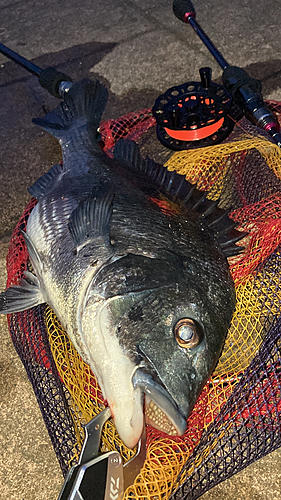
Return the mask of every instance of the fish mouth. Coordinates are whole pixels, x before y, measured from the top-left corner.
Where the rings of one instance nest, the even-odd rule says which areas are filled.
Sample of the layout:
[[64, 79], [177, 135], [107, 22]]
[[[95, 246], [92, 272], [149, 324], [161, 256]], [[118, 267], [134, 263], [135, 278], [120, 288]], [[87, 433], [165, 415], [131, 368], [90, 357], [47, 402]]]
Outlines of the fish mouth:
[[169, 435], [182, 435], [186, 429], [186, 420], [179, 409], [177, 405], [166, 389], [149, 374], [144, 371], [140, 368], [137, 368], [132, 378], [132, 381], [134, 389], [139, 388], [145, 395], [145, 411], [146, 423], [163, 432]]

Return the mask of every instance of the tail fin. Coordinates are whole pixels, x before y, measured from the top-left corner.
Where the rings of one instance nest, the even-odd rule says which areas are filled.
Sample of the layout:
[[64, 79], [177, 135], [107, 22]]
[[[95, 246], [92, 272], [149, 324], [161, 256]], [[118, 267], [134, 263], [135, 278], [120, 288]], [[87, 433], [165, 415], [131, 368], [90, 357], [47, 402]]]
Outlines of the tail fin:
[[83, 79], [72, 86], [68, 92], [64, 95], [64, 100], [59, 106], [42, 118], [33, 119], [33, 123], [42, 127], [58, 139], [61, 139], [70, 128], [77, 126], [86, 125], [87, 128], [95, 132], [99, 125], [101, 117], [106, 106], [108, 95], [106, 87], [97, 80], [93, 81], [89, 79]]

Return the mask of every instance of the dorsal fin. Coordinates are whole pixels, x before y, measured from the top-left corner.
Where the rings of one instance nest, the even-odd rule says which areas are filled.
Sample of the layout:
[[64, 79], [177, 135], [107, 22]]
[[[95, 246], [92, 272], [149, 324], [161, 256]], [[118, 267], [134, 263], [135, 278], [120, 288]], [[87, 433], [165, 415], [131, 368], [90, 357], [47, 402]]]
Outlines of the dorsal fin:
[[222, 250], [227, 257], [233, 256], [243, 251], [244, 247], [236, 246], [235, 243], [246, 236], [247, 233], [241, 232], [235, 229], [236, 224], [228, 217], [228, 212], [218, 208], [219, 200], [213, 201], [207, 198], [208, 192], [200, 191], [193, 185], [186, 180], [185, 176], [179, 174], [174, 171], [170, 171], [150, 158], [142, 159], [138, 145], [133, 141], [121, 139], [116, 143], [114, 151], [114, 158], [128, 167], [142, 173], [154, 183], [155, 187], [173, 201], [175, 197], [179, 200], [189, 209], [194, 210], [201, 215], [205, 222], [214, 233], [214, 235]]

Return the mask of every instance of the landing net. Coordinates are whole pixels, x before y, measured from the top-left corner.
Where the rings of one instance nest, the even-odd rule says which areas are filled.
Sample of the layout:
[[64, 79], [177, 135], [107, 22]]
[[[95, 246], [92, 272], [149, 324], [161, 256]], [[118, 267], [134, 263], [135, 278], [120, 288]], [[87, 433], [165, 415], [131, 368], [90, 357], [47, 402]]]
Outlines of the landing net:
[[[240, 229], [249, 233], [244, 253], [230, 260], [231, 271], [236, 285], [237, 303], [224, 348], [215, 372], [206, 384], [188, 420], [186, 433], [180, 437], [170, 437], [147, 425], [147, 457], [142, 471], [125, 493], [126, 500], [195, 499], [215, 485], [228, 478], [254, 461], [281, 446], [281, 282], [281, 150], [263, 133], [244, 119], [237, 125], [226, 143], [200, 149], [175, 153], [166, 163], [167, 168], [185, 175], [190, 182], [196, 183], [199, 189], [208, 190], [210, 199], [220, 198], [220, 208], [233, 209], [229, 216], [238, 223]], [[8, 317], [10, 332], [16, 349], [24, 365], [32, 385], [64, 475], [78, 459], [84, 437], [83, 425], [105, 407], [101, 391], [93, 374], [77, 353], [50, 307], [40, 306]], [[100, 131], [104, 148], [110, 155], [117, 139], [125, 137], [141, 142], [147, 132], [156, 126], [149, 109], [102, 123]], [[8, 285], [17, 284], [28, 264], [28, 255], [21, 233], [36, 202], [33, 198], [26, 208], [13, 233], [7, 258]], [[102, 450], [119, 450], [125, 462], [135, 453], [124, 446], [111, 420], [105, 426], [102, 438]], [[269, 102], [277, 116], [281, 115], [281, 103]]]

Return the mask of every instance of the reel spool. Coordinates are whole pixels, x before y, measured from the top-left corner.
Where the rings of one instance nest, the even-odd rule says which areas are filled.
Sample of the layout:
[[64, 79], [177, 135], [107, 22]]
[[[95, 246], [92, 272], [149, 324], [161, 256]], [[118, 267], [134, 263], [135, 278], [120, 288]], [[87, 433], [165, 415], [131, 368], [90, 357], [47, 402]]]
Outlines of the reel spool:
[[177, 86], [172, 87], [157, 98], [152, 111], [157, 123], [156, 129], [158, 138], [161, 143], [168, 148], [174, 150], [181, 150], [208, 146], [219, 143], [225, 139], [232, 131], [237, 120], [241, 119], [243, 115], [239, 108], [232, 103], [232, 96], [223, 85], [214, 84], [211, 80], [211, 68], [206, 67], [199, 70], [201, 82], [190, 82]]

